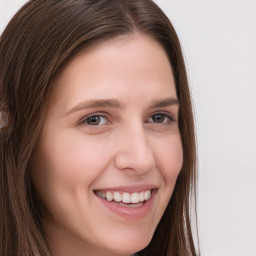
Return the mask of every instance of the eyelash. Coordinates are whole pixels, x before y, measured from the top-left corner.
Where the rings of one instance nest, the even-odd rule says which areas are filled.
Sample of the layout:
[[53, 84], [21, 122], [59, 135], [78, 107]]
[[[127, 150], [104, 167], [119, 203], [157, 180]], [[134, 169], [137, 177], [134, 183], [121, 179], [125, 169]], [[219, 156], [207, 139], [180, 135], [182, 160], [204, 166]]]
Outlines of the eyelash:
[[[106, 116], [99, 114], [95, 114], [88, 117], [87, 117], [79, 122], [78, 125], [87, 125], [95, 128], [99, 126], [106, 125], [108, 122], [109, 124], [108, 118]], [[173, 116], [169, 114], [163, 113], [159, 112], [161, 113], [157, 113], [151, 116], [149, 116], [151, 117], [148, 119], [152, 121], [147, 121], [147, 123], [150, 123], [162, 125], [167, 125], [175, 121], [174, 117]], [[89, 119], [93, 119], [91, 118], [100, 118], [99, 123], [95, 124], [91, 124], [89, 123]], [[164, 122], [154, 122], [153, 118], [159, 116], [164, 117]], [[103, 124], [99, 124], [102, 122], [102, 118], [104, 118], [106, 121], [107, 122]]]
[[91, 126], [100, 126], [105, 124], [91, 124], [87, 121], [90, 119], [96, 118], [100, 118], [100, 122], [102, 121], [101, 119], [103, 118], [107, 120], [108, 120], [108, 118], [102, 115], [94, 115], [90, 116], [80, 122], [79, 124], [83, 124]]
[[169, 114], [163, 113], [157, 113], [153, 115], [149, 118], [153, 120], [153, 117], [160, 116], [164, 117], [166, 119], [164, 119], [165, 121], [164, 122], [160, 122], [160, 123], [152, 121], [152, 123], [165, 125], [169, 123], [170, 122], [174, 122], [175, 120], [173, 116]]

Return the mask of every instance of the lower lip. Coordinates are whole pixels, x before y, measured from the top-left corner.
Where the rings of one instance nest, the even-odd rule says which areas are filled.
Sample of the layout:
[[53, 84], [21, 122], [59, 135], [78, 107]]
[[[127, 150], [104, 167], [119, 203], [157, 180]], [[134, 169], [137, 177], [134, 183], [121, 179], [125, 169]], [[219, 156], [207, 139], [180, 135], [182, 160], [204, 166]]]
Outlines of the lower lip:
[[109, 210], [122, 217], [130, 220], [134, 220], [141, 219], [145, 217], [149, 214], [152, 209], [155, 198], [157, 191], [156, 189], [153, 189], [151, 195], [150, 199], [147, 201], [142, 205], [138, 207], [132, 207], [119, 205], [119, 204], [114, 202], [110, 202], [96, 195], [100, 200]]

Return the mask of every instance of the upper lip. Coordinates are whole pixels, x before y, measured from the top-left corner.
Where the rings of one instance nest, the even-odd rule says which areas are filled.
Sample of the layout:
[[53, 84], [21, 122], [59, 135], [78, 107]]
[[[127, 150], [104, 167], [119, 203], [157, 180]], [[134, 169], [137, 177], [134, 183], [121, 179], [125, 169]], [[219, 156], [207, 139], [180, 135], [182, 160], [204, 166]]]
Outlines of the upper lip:
[[155, 189], [159, 188], [158, 187], [158, 186], [150, 184], [145, 184], [141, 185], [138, 185], [124, 186], [106, 187], [98, 189], [95, 189], [95, 191], [114, 191], [129, 192], [129, 193], [145, 191]]

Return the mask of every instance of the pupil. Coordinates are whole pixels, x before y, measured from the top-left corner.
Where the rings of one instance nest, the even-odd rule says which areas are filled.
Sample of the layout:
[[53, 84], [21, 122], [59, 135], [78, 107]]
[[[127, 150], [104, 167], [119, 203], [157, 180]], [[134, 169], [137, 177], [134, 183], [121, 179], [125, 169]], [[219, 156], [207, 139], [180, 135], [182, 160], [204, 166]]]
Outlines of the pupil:
[[159, 115], [161, 114], [153, 116], [153, 118], [152, 118], [154, 122], [159, 123], [165, 122], [164, 121], [164, 117], [165, 119], [164, 115]]
[[94, 125], [95, 125], [99, 124], [100, 120], [101, 119], [97, 116], [93, 116], [89, 118], [88, 123]]

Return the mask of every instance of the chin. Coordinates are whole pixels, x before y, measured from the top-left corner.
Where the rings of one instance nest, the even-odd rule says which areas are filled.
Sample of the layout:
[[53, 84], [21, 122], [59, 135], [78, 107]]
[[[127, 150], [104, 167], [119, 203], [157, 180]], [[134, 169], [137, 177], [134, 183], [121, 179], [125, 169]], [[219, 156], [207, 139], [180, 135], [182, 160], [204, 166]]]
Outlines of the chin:
[[153, 234], [129, 234], [129, 232], [126, 232], [128, 233], [122, 236], [122, 238], [120, 234], [119, 237], [111, 239], [112, 241], [110, 245], [108, 246], [111, 251], [115, 251], [117, 254], [124, 255], [130, 255], [142, 250], [146, 247], [147, 247], [150, 242], [152, 238]]

